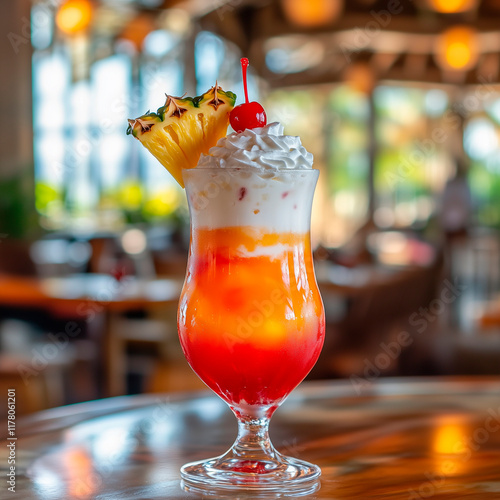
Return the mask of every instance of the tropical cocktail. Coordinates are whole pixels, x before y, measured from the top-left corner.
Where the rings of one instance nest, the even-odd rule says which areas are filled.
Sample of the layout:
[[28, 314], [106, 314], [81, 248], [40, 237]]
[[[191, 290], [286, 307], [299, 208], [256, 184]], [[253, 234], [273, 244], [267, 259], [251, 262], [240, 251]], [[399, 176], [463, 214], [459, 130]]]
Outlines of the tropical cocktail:
[[[305, 150], [298, 137], [285, 136], [279, 123], [265, 124], [265, 111], [256, 103], [249, 103], [245, 85], [246, 103], [233, 109], [235, 95], [215, 87], [198, 98], [168, 98], [164, 108], [130, 122], [130, 130], [173, 174], [186, 189], [190, 213], [191, 233], [188, 268], [178, 308], [178, 326], [181, 345], [189, 364], [202, 380], [230, 406], [239, 421], [238, 437], [232, 448], [220, 457], [185, 465], [180, 472], [187, 486], [255, 489], [274, 491], [305, 488], [321, 475], [318, 467], [301, 460], [282, 456], [273, 448], [268, 435], [269, 418], [290, 392], [303, 380], [317, 360], [324, 340], [324, 311], [314, 274], [309, 232], [312, 200], [318, 174], [312, 167], [312, 155]], [[235, 132], [225, 136], [229, 118]]]

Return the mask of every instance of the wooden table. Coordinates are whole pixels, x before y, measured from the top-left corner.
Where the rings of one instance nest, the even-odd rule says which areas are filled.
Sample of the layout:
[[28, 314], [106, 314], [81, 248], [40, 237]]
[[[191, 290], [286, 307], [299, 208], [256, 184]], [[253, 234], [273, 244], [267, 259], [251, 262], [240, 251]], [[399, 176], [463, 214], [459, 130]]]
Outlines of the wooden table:
[[[461, 379], [389, 379], [374, 382], [350, 381], [303, 384], [277, 412], [271, 425], [271, 433], [275, 446], [282, 452], [316, 463], [322, 467], [321, 489], [303, 498], [316, 499], [466, 499], [477, 500], [500, 499], [500, 378]], [[236, 434], [235, 419], [222, 401], [210, 394], [177, 396], [141, 396], [114, 398], [46, 411], [18, 422], [16, 432], [17, 474], [16, 495], [9, 494], [3, 482], [0, 498], [11, 498], [55, 500], [98, 499], [107, 500], [223, 498], [241, 499], [278, 498], [247, 493], [227, 494], [211, 491], [204, 495], [182, 490], [178, 468], [185, 462], [221, 454], [232, 444]], [[0, 462], [5, 476], [7, 447], [4, 441], [0, 446]]]
[[120, 356], [120, 351], [118, 333], [113, 326], [116, 316], [121, 313], [138, 309], [148, 309], [160, 307], [176, 306], [182, 286], [182, 281], [171, 279], [140, 279], [126, 275], [120, 282], [110, 275], [98, 274], [76, 274], [71, 276], [52, 278], [32, 278], [0, 275], [0, 304], [17, 307], [31, 307], [46, 310], [59, 317], [68, 319], [65, 331], [60, 333], [69, 338], [75, 338], [78, 328], [72, 320], [76, 319], [91, 322], [98, 316], [104, 316], [104, 326], [102, 330], [101, 349], [103, 356], [103, 371], [105, 376], [106, 394], [110, 396], [120, 395], [124, 393], [123, 361]]
[[125, 276], [120, 282], [110, 275], [89, 273], [70, 275], [65, 277], [47, 278], [23, 277], [0, 275], [0, 305], [43, 308], [60, 315], [76, 312], [84, 316], [89, 307], [98, 312], [100, 307], [119, 312], [142, 307], [146, 304], [163, 304], [178, 300], [182, 281], [170, 279], [140, 279], [130, 276]]

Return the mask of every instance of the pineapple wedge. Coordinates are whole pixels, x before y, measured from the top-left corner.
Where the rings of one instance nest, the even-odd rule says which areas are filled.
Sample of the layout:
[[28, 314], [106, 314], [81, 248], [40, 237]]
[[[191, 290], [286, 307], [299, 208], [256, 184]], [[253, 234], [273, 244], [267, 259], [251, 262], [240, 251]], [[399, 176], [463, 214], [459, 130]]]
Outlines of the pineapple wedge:
[[226, 135], [229, 122], [229, 115], [235, 104], [236, 95], [230, 91], [225, 92], [217, 84], [204, 94], [193, 98], [189, 97], [176, 97], [168, 96], [165, 105], [158, 109], [156, 113], [149, 112], [138, 118], [129, 120], [127, 134], [131, 134], [139, 140], [160, 162], [167, 169], [183, 188], [182, 169], [195, 168], [202, 153], [207, 154], [209, 149], [214, 146], [220, 138]]

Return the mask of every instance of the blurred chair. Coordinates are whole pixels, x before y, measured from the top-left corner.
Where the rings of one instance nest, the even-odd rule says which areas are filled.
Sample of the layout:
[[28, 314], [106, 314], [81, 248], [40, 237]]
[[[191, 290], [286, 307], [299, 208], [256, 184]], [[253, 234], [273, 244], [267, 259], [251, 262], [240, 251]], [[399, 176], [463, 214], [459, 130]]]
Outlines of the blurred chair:
[[[8, 388], [16, 388], [17, 415], [28, 413], [66, 404], [67, 400], [66, 394], [73, 389], [68, 385], [71, 379], [70, 374], [75, 358], [75, 348], [69, 343], [63, 347], [42, 335], [31, 325], [25, 322], [17, 320], [6, 320], [0, 323], [0, 388], [5, 388], [5, 394]], [[0, 418], [5, 417], [4, 412], [0, 410]]]
[[41, 277], [48, 277], [63, 276], [74, 273], [83, 272], [87, 266], [92, 254], [92, 249], [88, 242], [84, 241], [70, 241], [66, 239], [44, 239], [33, 242], [30, 248], [30, 255], [32, 260], [36, 267], [37, 275]]
[[35, 264], [30, 256], [31, 241], [17, 240], [7, 238], [2, 240], [0, 244], [0, 275], [1, 273], [19, 276], [35, 276], [37, 271]]
[[[317, 365], [313, 372], [314, 377], [343, 377], [362, 374], [366, 367], [366, 360], [371, 360], [381, 352], [381, 344], [393, 341], [400, 331], [408, 330], [408, 322], [410, 315], [421, 307], [426, 307], [435, 296], [443, 263], [441, 253], [429, 267], [401, 267], [382, 279], [358, 287], [340, 286], [323, 280], [319, 283], [325, 306], [327, 330], [324, 348]], [[398, 374], [400, 359], [396, 357], [390, 366], [385, 367], [382, 371], [387, 374]]]
[[[69, 318], [55, 310], [47, 311], [44, 305], [16, 306], [0, 304], [0, 384], [15, 384], [27, 402], [25, 410], [32, 411], [82, 400], [85, 396], [95, 397], [96, 393], [91, 390], [90, 383], [92, 376], [91, 361], [88, 354], [96, 350], [86, 338], [85, 321], [75, 317], [80, 323], [83, 333], [78, 339], [72, 339], [62, 350], [49, 336], [63, 330]], [[90, 257], [91, 247], [85, 242], [60, 237], [29, 241], [3, 240], [0, 246], [0, 272], [19, 279], [21, 284], [26, 280], [60, 277], [84, 270]], [[80, 373], [86, 373], [85, 383], [79, 382], [72, 388]], [[23, 368], [30, 383], [23, 382]], [[33, 370], [33, 363], [39, 367]]]
[[141, 311], [142, 317], [133, 318], [133, 314], [113, 316], [111, 326], [114, 332], [112, 336], [114, 342], [112, 347], [115, 366], [115, 370], [121, 380], [117, 381], [116, 385], [121, 393], [134, 393], [143, 391], [147, 380], [152, 376], [157, 364], [169, 364], [172, 358], [172, 353], [178, 350], [177, 344], [176, 307], [173, 305], [162, 310], [151, 310]]
[[132, 275], [139, 278], [150, 279], [155, 277], [156, 273], [153, 259], [147, 235], [144, 231], [138, 228], [126, 229], [122, 234], [98, 236], [93, 237], [89, 240], [89, 244], [92, 249], [88, 267], [88, 272], [95, 273], [113, 275], [119, 279], [126, 275]]
[[161, 252], [157, 251], [153, 255], [156, 272], [159, 276], [165, 276], [183, 279], [186, 274], [187, 262], [187, 252], [181, 252], [174, 249], [169, 249]]
[[72, 241], [60, 238], [48, 238], [34, 241], [5, 239], [0, 243], [0, 273], [21, 276], [37, 276], [41, 277], [62, 276], [72, 273], [84, 271], [91, 256], [91, 247], [86, 241]]
[[108, 274], [112, 274], [113, 270], [116, 266], [116, 255], [119, 247], [115, 235], [107, 235], [103, 236], [97, 236], [91, 237], [88, 241], [91, 248], [91, 256], [88, 263], [87, 271], [91, 273]]
[[[128, 392], [138, 392], [142, 390], [144, 381], [149, 378], [156, 362], [168, 363], [172, 338], [176, 339], [176, 306], [159, 311], [156, 307], [144, 307], [139, 309], [113, 314], [110, 319], [113, 345], [109, 346], [110, 354], [108, 358], [108, 372], [117, 374], [118, 380], [113, 381], [113, 394], [124, 394]], [[139, 228], [131, 228], [114, 237], [96, 238], [91, 240], [93, 255], [90, 267], [91, 271], [114, 275], [118, 281], [131, 274], [140, 281], [148, 281], [157, 278], [157, 272], [151, 249], [149, 233]], [[156, 234], [154, 241], [156, 250], [159, 246], [158, 243], [163, 234]]]
[[[76, 388], [74, 395], [65, 390], [66, 402], [75, 402], [82, 394], [94, 397], [104, 394], [95, 393], [104, 384], [96, 385], [94, 392], [91, 386], [92, 379], [96, 382], [101, 374], [99, 368], [110, 374], [109, 366], [116, 366], [120, 376], [117, 385], [120, 394], [127, 393], [126, 382], [138, 372], [147, 377], [154, 361], [167, 362], [172, 338], [176, 339], [175, 311], [163, 311], [159, 314], [145, 302], [146, 306], [135, 309], [126, 308], [121, 312], [110, 312], [96, 311], [92, 321], [88, 321], [85, 313], [75, 303], [67, 305], [60, 301], [47, 311], [43, 306], [26, 308], [0, 305], [0, 321], [10, 319], [24, 320], [32, 324], [34, 335], [24, 344], [23, 353], [29, 353], [37, 345], [45, 341], [47, 332], [62, 332], [68, 320], [77, 321], [83, 333], [69, 340], [74, 357], [67, 360], [71, 365], [64, 375]], [[132, 228], [119, 235], [109, 234], [94, 236], [89, 241], [77, 240], [68, 235], [47, 238], [31, 243], [7, 242], [5, 247], [0, 246], [7, 257], [2, 261], [7, 274], [12, 270], [34, 279], [57, 278], [80, 274], [74, 279], [83, 278], [80, 273], [112, 275], [118, 284], [125, 276], [133, 276], [138, 279], [133, 283], [140, 288], [142, 281], [147, 282], [156, 278], [156, 269], [149, 245], [148, 235], [140, 229]], [[114, 345], [109, 356], [107, 346], [103, 346], [103, 331], [113, 328]], [[89, 292], [90, 298], [99, 296], [100, 288], [97, 284], [97, 291]], [[13, 353], [0, 348], [0, 356], [6, 352], [12, 359]], [[60, 367], [56, 379], [64, 370]], [[87, 377], [80, 377], [79, 373], [86, 373]], [[100, 276], [86, 277], [97, 280]], [[84, 289], [76, 292], [85, 294]], [[18, 266], [11, 265], [11, 261]]]

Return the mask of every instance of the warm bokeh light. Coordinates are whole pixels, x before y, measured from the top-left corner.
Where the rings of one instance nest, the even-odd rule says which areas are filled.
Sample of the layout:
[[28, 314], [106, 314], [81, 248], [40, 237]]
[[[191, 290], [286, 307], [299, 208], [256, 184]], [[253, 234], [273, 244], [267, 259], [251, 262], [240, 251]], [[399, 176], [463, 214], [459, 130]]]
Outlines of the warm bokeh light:
[[360, 62], [358, 63], [350, 64], [346, 69], [343, 75], [345, 82], [353, 89], [364, 94], [370, 94], [374, 88], [375, 82], [375, 77], [373, 69], [366, 63]]
[[462, 423], [452, 418], [443, 420], [436, 428], [433, 444], [433, 451], [437, 454], [449, 455], [450, 454], [459, 454], [463, 448], [462, 443], [467, 439], [466, 429]]
[[463, 471], [467, 452], [467, 443], [470, 438], [470, 428], [465, 420], [459, 416], [450, 415], [441, 417], [437, 420], [432, 442], [432, 450], [435, 463], [435, 473], [441, 475], [450, 476], [459, 474]]
[[147, 244], [147, 239], [145, 233], [139, 229], [130, 229], [123, 234], [121, 238], [121, 243], [123, 248], [126, 253], [136, 255], [140, 254], [146, 250]]
[[148, 14], [144, 13], [138, 15], [131, 20], [120, 35], [120, 38], [127, 40], [133, 43], [137, 50], [140, 50], [144, 41], [150, 32], [154, 31], [156, 27], [154, 19]]
[[85, 499], [94, 498], [98, 486], [99, 476], [94, 472], [92, 458], [85, 447], [76, 446], [66, 450], [65, 457], [65, 474], [67, 478], [68, 489], [67, 491], [68, 495], [74, 498]]
[[92, 2], [89, 0], [67, 0], [60, 8], [56, 16], [56, 23], [60, 31], [66, 34], [70, 35], [79, 33], [87, 29], [91, 22], [93, 10]]
[[435, 10], [442, 13], [455, 13], [468, 11], [477, 6], [477, 0], [429, 0], [430, 6]]
[[334, 22], [339, 16], [343, 9], [343, 0], [283, 0], [282, 4], [285, 15], [294, 25], [305, 27], [312, 27], [325, 25]]
[[192, 24], [192, 20], [189, 14], [186, 10], [177, 8], [171, 8], [167, 9], [164, 9], [162, 13], [158, 17], [158, 25], [169, 32], [181, 35], [187, 33], [191, 28]]
[[450, 65], [457, 68], [462, 68], [469, 64], [471, 58], [471, 54], [468, 45], [463, 42], [455, 42], [447, 46], [445, 56]]
[[478, 43], [476, 33], [474, 30], [466, 26], [457, 26], [447, 30], [441, 34], [437, 42], [436, 53], [437, 60], [440, 66], [445, 69], [458, 70], [469, 70], [476, 64], [478, 56]]

